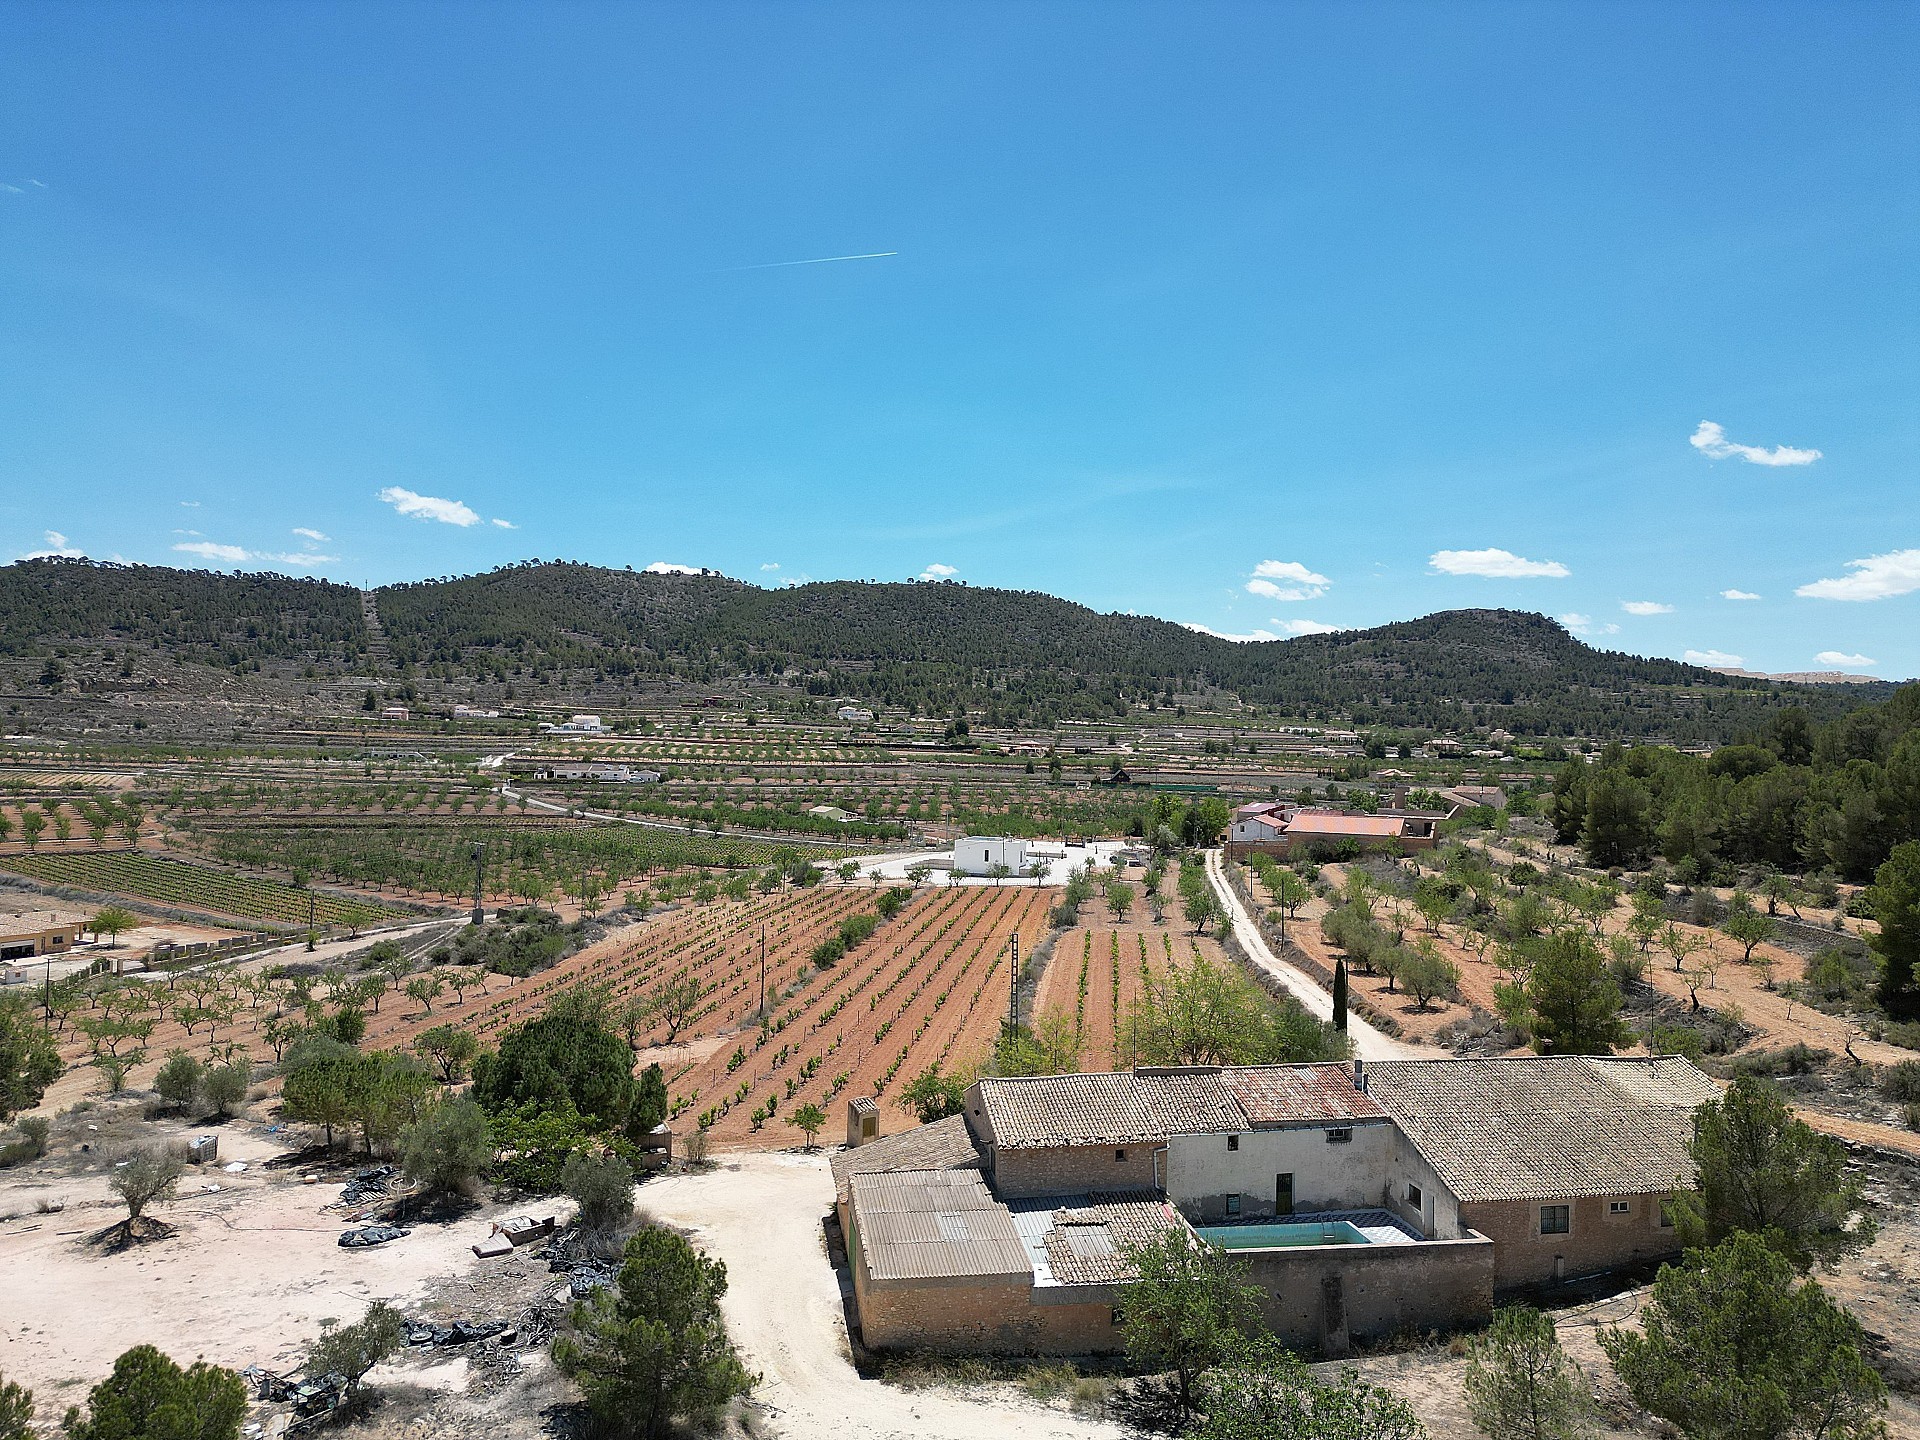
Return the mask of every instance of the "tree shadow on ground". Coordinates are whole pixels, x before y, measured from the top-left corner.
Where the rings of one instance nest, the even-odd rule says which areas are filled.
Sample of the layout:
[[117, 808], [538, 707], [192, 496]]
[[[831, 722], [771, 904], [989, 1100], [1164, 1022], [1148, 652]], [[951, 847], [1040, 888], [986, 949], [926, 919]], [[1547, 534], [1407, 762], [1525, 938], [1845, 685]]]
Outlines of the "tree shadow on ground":
[[1172, 1435], [1186, 1429], [1187, 1420], [1180, 1403], [1177, 1383], [1172, 1377], [1144, 1376], [1124, 1385], [1116, 1386], [1106, 1401], [1108, 1416], [1136, 1433], [1155, 1435]]
[[87, 1237], [87, 1244], [98, 1248], [105, 1254], [117, 1254], [138, 1246], [167, 1239], [177, 1233], [175, 1227], [149, 1217], [119, 1221]]

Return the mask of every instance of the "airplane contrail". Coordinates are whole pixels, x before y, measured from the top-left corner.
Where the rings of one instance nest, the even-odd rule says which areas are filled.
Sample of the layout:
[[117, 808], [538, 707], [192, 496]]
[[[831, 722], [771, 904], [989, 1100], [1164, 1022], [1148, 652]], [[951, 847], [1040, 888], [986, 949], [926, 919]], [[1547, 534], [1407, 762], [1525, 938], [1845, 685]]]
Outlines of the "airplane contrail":
[[735, 267], [716, 273], [728, 273], [767, 268], [781, 268], [804, 265], [810, 265], [877, 258], [888, 258], [898, 255], [899, 252], [876, 252], [873, 253], [814, 258]]

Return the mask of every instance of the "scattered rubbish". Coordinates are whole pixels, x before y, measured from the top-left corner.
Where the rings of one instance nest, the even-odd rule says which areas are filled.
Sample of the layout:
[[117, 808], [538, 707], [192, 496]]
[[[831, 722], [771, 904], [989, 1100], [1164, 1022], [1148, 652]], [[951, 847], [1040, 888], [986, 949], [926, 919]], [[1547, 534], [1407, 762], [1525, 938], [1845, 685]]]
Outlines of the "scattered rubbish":
[[222, 1192], [223, 1187], [216, 1183], [209, 1183], [201, 1187], [199, 1193], [206, 1194], [216, 1194]]
[[504, 1220], [495, 1222], [493, 1226], [493, 1233], [508, 1240], [515, 1247], [529, 1243], [533, 1240], [551, 1235], [557, 1227], [556, 1217], [550, 1216], [538, 1220], [528, 1216], [511, 1216]]
[[309, 1173], [301, 1176], [301, 1183], [308, 1185], [313, 1185], [317, 1184], [319, 1179], [318, 1175]]
[[348, 1205], [356, 1205], [384, 1197], [397, 1170], [393, 1165], [378, 1165], [358, 1171], [344, 1186], [339, 1202]]
[[246, 1162], [239, 1160], [234, 1160], [221, 1168], [227, 1173], [234, 1174], [244, 1173], [248, 1167]]
[[514, 1247], [509, 1237], [495, 1233], [470, 1247], [477, 1258], [489, 1258], [512, 1253]]
[[209, 1163], [217, 1160], [218, 1150], [218, 1135], [204, 1135], [190, 1138], [187, 1142], [186, 1157], [189, 1162], [195, 1164]]
[[337, 1243], [344, 1248], [369, 1248], [385, 1244], [407, 1236], [412, 1232], [408, 1229], [376, 1224], [349, 1230], [343, 1233]]
[[408, 1345], [442, 1347], [460, 1346], [501, 1335], [509, 1330], [507, 1322], [500, 1319], [481, 1322], [457, 1321], [450, 1325], [442, 1326], [419, 1320], [409, 1320], [402, 1323]]

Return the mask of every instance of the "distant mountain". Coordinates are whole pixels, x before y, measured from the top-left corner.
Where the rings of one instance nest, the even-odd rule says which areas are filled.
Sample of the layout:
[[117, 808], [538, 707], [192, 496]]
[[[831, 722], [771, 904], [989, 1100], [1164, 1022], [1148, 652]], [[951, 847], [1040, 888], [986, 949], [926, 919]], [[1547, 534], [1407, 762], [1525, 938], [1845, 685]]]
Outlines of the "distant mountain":
[[1840, 671], [1782, 672], [1774, 673], [1753, 671], [1735, 667], [1713, 667], [1714, 673], [1733, 677], [1766, 680], [1784, 683], [1811, 685], [1849, 685], [1886, 683], [1875, 677]]
[[[1726, 740], [1794, 703], [1826, 718], [1881, 696], [1890, 686], [1794, 689], [1670, 661], [1593, 650], [1543, 615], [1503, 610], [1458, 610], [1366, 630], [1241, 645], [1158, 619], [1096, 612], [1053, 596], [942, 583], [823, 582], [769, 591], [715, 574], [666, 575], [534, 561], [484, 574], [381, 588], [374, 596], [390, 662], [415, 678], [681, 680], [721, 686], [741, 677], [799, 684], [815, 694], [857, 696], [938, 716], [962, 706], [976, 722], [1041, 725], [1063, 718], [1122, 718], [1143, 703], [1173, 709], [1225, 691], [1290, 716], [1380, 726], [1445, 729], [1501, 725], [1518, 733], [1661, 737], [1684, 743]], [[0, 654], [37, 655], [62, 642], [120, 641], [236, 668], [316, 665], [333, 674], [367, 665], [371, 643], [358, 591], [328, 582], [45, 559], [0, 568]]]

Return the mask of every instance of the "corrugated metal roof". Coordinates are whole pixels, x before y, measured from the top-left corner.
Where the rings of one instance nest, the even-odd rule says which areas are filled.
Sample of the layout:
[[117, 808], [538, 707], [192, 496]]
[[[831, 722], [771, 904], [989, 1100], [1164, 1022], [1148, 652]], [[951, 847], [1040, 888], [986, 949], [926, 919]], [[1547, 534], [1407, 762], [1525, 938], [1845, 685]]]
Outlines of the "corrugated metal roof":
[[1718, 1087], [1683, 1058], [1529, 1056], [1486, 1059], [1376, 1062], [1368, 1066], [1370, 1092], [1409, 1136], [1458, 1198], [1468, 1202], [1654, 1193], [1689, 1186], [1695, 1173], [1688, 1149], [1696, 1107], [1718, 1096]]
[[1007, 1208], [993, 1197], [976, 1171], [948, 1170], [855, 1175], [850, 1178], [851, 1202], [861, 1255], [871, 1278], [877, 1281], [916, 1279], [1032, 1280], [1033, 1268]]

